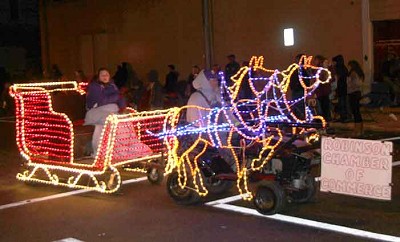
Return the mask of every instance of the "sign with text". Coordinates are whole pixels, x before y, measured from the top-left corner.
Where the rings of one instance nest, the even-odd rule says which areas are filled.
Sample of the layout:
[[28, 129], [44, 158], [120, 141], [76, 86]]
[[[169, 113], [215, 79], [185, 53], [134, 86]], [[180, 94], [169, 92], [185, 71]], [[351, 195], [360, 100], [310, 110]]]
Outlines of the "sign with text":
[[339, 138], [323, 137], [321, 148], [321, 191], [326, 192], [330, 192], [355, 196], [384, 200], [391, 200], [392, 157], [393, 146], [392, 142], [387, 142], [368, 140]]

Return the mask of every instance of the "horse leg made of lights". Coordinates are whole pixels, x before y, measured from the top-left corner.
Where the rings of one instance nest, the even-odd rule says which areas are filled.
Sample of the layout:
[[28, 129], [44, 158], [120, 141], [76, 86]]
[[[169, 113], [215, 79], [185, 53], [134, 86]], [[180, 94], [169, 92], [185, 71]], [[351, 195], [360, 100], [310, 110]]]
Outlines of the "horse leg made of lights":
[[[179, 127], [179, 121], [182, 114], [182, 108], [171, 108], [165, 118], [163, 130], [169, 135], [164, 136], [164, 140], [168, 150], [167, 159], [167, 164], [165, 170], [166, 173], [169, 174], [175, 170], [177, 172], [180, 179], [178, 179], [178, 184], [182, 189], [186, 187], [196, 190], [196, 192], [203, 196], [207, 195], [207, 190], [204, 186], [199, 169], [196, 160], [206, 151], [207, 145], [201, 138], [201, 133], [197, 138], [194, 143], [190, 145], [187, 149], [182, 152], [180, 150], [182, 144], [176, 134]], [[200, 143], [204, 143], [204, 147], [200, 153], [196, 155], [194, 160], [192, 162], [190, 158], [191, 153]], [[189, 178], [193, 183], [193, 187], [190, 187]]]
[[[268, 137], [264, 136], [259, 140], [255, 141], [258, 143], [261, 143], [263, 147], [256, 158], [252, 159], [250, 164], [247, 164], [246, 160], [245, 153], [244, 153], [242, 162], [237, 172], [237, 187], [244, 200], [252, 200], [253, 197], [251, 192], [248, 187], [248, 177], [251, 172], [258, 172], [262, 170], [265, 166], [273, 157], [277, 148], [281, 142], [283, 136], [280, 130], [278, 128], [275, 135], [272, 131]], [[243, 145], [242, 149], [245, 147]]]
[[[189, 188], [194, 190], [201, 196], [207, 196], [208, 191], [204, 183], [203, 176], [198, 165], [199, 164], [199, 160], [210, 147], [215, 147], [215, 140], [211, 141], [211, 136], [218, 137], [217, 139], [220, 139], [218, 131], [210, 129], [207, 131], [203, 130], [187, 136], [189, 140], [181, 140], [187, 135], [183, 134], [179, 135], [178, 129], [180, 129], [179, 125], [179, 117], [184, 114], [186, 106], [182, 108], [177, 108], [173, 110], [166, 116], [164, 129], [167, 134], [164, 139], [168, 150], [168, 160], [166, 168], [166, 173], [170, 173], [174, 170], [177, 171], [180, 178], [178, 183], [181, 188], [189, 187]], [[221, 149], [228, 149], [233, 155], [237, 167], [239, 166], [238, 159], [231, 144], [232, 136], [234, 129], [230, 128], [227, 137], [228, 140], [222, 142], [229, 144], [224, 146], [220, 146]], [[216, 125], [212, 122], [207, 124], [210, 125]]]
[[[188, 181], [188, 171], [192, 179], [193, 184], [193, 188], [197, 191], [200, 196], [205, 196], [208, 192], [205, 186], [203, 180], [202, 175], [198, 166], [198, 160], [206, 151], [209, 146], [209, 142], [201, 138], [201, 133], [197, 139], [188, 149], [183, 152], [178, 161], [177, 170], [180, 177], [184, 177], [183, 182], [179, 182], [182, 188], [186, 186]], [[195, 148], [201, 145], [204, 145], [200, 152], [195, 152], [194, 158], [191, 154], [193, 150], [199, 150]], [[193, 157], [193, 160], [190, 158]]]

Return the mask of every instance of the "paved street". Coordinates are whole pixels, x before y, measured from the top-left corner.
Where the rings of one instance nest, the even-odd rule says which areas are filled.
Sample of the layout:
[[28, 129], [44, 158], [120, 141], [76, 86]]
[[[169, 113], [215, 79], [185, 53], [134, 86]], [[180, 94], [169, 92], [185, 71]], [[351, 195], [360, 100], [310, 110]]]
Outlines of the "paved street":
[[[84, 241], [264, 241], [268, 240], [283, 241], [363, 241], [367, 239], [336, 232], [278, 221], [268, 218], [227, 211], [205, 205], [189, 206], [178, 206], [169, 197], [166, 191], [165, 181], [162, 185], [152, 185], [145, 180], [123, 185], [121, 193], [113, 195], [106, 195], [93, 192], [88, 192], [72, 195], [71, 190], [57, 187], [38, 185], [33, 186], [25, 184], [14, 179], [2, 180], [1, 184], [0, 237], [0, 241], [53, 241], [68, 238], [72, 238]], [[352, 226], [361, 230], [376, 226], [373, 231], [378, 233], [391, 232], [391, 235], [400, 236], [398, 232], [399, 200], [399, 192], [397, 188], [392, 202], [379, 202], [352, 198], [336, 195], [318, 194], [316, 202], [303, 205], [290, 205], [285, 213], [290, 216], [309, 218], [332, 224]], [[235, 207], [248, 207], [253, 208], [251, 204], [236, 200]], [[368, 219], [376, 219], [378, 223], [368, 222], [365, 218], [365, 210], [371, 210], [372, 216], [367, 216]], [[218, 197], [208, 198], [205, 202], [231, 196], [233, 193]], [[48, 197], [59, 194], [66, 194], [71, 196], [58, 198]], [[387, 223], [387, 227], [392, 229], [382, 229], [377, 224]], [[33, 200], [22, 205], [14, 202], [24, 201], [28, 199]], [[363, 201], [367, 206], [361, 204], [358, 208], [353, 206]], [[37, 201], [33, 198], [44, 198], [49, 200]], [[6, 208], [5, 203], [16, 207]], [[400, 175], [397, 167], [394, 175]], [[382, 217], [374, 217], [378, 213]], [[342, 213], [336, 214], [341, 209]]]
[[[220, 210], [203, 205], [186, 207], [177, 205], [168, 197], [164, 184], [160, 186], [154, 186], [145, 181], [138, 183], [123, 185], [123, 194], [115, 195], [104, 195], [92, 192], [0, 210], [0, 241], [52, 241], [70, 237], [85, 241], [264, 241], [268, 240], [281, 241], [352, 241], [356, 238], [347, 235], [299, 226], [243, 214]], [[43, 186], [29, 187], [23, 184], [16, 184], [12, 189], [11, 194], [22, 189], [23, 195], [16, 195], [15, 200], [24, 197], [58, 193], [62, 189]]]

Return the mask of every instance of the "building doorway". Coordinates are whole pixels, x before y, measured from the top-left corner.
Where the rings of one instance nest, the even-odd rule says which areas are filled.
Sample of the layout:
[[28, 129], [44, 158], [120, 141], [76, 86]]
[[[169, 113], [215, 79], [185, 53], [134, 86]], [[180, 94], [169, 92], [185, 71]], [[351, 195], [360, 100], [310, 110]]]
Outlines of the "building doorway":
[[374, 57], [374, 80], [381, 82], [386, 78], [390, 78], [397, 82], [400, 84], [400, 20], [385, 20], [383, 21], [373, 21], [373, 39], [374, 43], [373, 47]]

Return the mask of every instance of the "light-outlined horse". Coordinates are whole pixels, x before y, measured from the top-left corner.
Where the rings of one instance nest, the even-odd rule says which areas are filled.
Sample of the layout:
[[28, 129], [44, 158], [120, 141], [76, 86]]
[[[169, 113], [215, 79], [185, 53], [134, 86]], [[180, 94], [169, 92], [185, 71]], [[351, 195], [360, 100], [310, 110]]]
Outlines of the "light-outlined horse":
[[[240, 117], [242, 116], [237, 108], [241, 103], [245, 102], [250, 103], [256, 106], [256, 110], [263, 116], [268, 118], [270, 113], [271, 109], [275, 109], [279, 114], [286, 116], [282, 117], [287, 122], [305, 123], [317, 119], [322, 120], [322, 117], [312, 114], [308, 106], [304, 105], [304, 110], [300, 110], [305, 113], [304, 118], [298, 117], [293, 111], [293, 106], [299, 102], [303, 102], [314, 93], [320, 84], [325, 84], [331, 79], [330, 72], [326, 69], [322, 67], [316, 67], [311, 64], [312, 56], [308, 57], [302, 56], [299, 62], [291, 64], [287, 69], [283, 71], [266, 69], [263, 65], [264, 58], [261, 56], [252, 58], [248, 67], [242, 67], [231, 79], [233, 83], [231, 86], [221, 85], [230, 96], [227, 104], [233, 107], [236, 115]], [[296, 100], [290, 100], [287, 95], [291, 78], [290, 78], [297, 70], [299, 81], [304, 91], [304, 96]], [[238, 95], [244, 82], [248, 82], [254, 98], [250, 99], [238, 99]], [[254, 83], [258, 81], [264, 81], [265, 83], [262, 90], [258, 90]], [[303, 76], [302, 72], [313, 72]]]
[[[232, 84], [228, 87], [223, 77], [221, 83], [221, 92], [229, 97], [223, 101], [223, 107], [214, 109], [195, 106], [185, 106], [181, 108], [174, 108], [165, 122], [165, 137], [168, 149], [168, 163], [166, 173], [176, 170], [180, 178], [179, 185], [183, 188], [187, 186], [190, 178], [192, 187], [199, 195], [204, 196], [208, 193], [200, 170], [198, 161], [209, 147], [213, 147], [226, 150], [234, 160], [237, 179], [237, 188], [244, 199], [248, 200], [252, 199], [252, 195], [248, 188], [248, 172], [262, 169], [272, 158], [277, 148], [281, 143], [284, 135], [282, 130], [275, 123], [282, 123], [293, 124], [293, 126], [305, 126], [318, 120], [325, 126], [325, 121], [322, 116], [313, 115], [306, 104], [304, 109], [305, 115], [303, 119], [296, 116], [292, 109], [296, 102], [303, 101], [316, 90], [319, 85], [329, 82], [330, 73], [326, 68], [311, 66], [312, 57], [302, 57], [301, 62], [292, 64], [284, 71], [266, 69], [263, 65], [264, 57], [251, 57], [249, 65], [241, 68], [235, 75], [231, 77]], [[304, 96], [298, 100], [289, 100], [287, 96], [291, 76], [298, 69], [300, 83], [304, 90]], [[180, 125], [179, 121], [184, 109], [193, 108], [208, 111], [208, 115], [202, 119], [190, 124]], [[246, 141], [261, 144], [262, 148], [258, 156], [248, 164], [245, 158], [246, 153], [235, 152], [239, 149], [243, 151], [246, 147]], [[243, 99], [239, 94], [243, 85], [249, 85], [252, 97]], [[182, 142], [181, 136], [192, 136], [191, 142]], [[293, 128], [291, 132], [302, 132], [306, 129]], [[303, 76], [303, 71], [311, 72], [308, 76]], [[233, 140], [241, 140], [239, 147]], [[257, 85], [256, 82], [265, 82], [261, 85]], [[201, 127], [199, 123], [207, 123]], [[242, 109], [249, 106], [249, 109]]]

